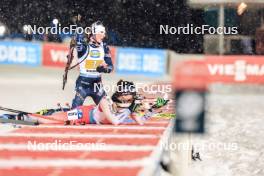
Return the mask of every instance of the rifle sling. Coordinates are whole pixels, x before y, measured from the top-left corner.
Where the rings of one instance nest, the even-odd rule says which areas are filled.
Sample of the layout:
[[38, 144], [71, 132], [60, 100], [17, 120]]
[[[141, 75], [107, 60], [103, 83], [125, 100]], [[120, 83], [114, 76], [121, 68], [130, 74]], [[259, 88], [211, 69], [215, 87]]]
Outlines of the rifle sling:
[[[71, 70], [79, 65], [85, 60], [87, 59], [85, 58], [84, 57], [81, 61], [74, 65], [69, 68], [68, 70]], [[89, 51], [88, 52], [87, 56], [88, 54], [89, 56]], [[88, 49], [89, 50], [89, 46]]]

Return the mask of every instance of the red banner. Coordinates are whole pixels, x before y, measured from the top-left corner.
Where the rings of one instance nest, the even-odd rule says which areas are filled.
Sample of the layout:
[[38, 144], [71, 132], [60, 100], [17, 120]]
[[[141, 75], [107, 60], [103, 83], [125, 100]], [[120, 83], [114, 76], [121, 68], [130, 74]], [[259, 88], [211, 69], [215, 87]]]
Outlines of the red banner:
[[66, 62], [67, 62], [67, 57], [66, 59], [68, 52], [68, 46], [64, 44], [46, 43], [44, 44], [43, 45], [43, 65], [45, 66], [60, 67], [64, 67]]
[[237, 83], [259, 83], [263, 84], [264, 82], [264, 56], [207, 56], [205, 60], [206, 60], [206, 62], [210, 78], [210, 82], [216, 82]]
[[205, 88], [209, 84], [218, 82], [221, 83], [239, 83], [260, 84], [264, 84], [264, 56], [206, 56], [204, 60], [194, 61], [187, 61], [177, 64], [175, 68], [174, 82], [174, 86], [181, 89], [190, 88], [196, 88], [194, 89]]
[[[43, 52], [42, 56], [43, 60], [43, 66], [61, 67], [65, 67], [65, 63], [67, 62], [67, 58], [66, 57], [68, 53], [68, 46], [64, 44], [48, 43], [44, 43], [43, 46]], [[113, 64], [115, 63], [116, 49], [115, 47], [111, 46], [110, 45], [110, 50]]]
[[116, 47], [112, 46], [109, 47], [110, 50], [112, 62], [115, 67], [115, 62], [116, 58], [115, 60], [116, 56]]

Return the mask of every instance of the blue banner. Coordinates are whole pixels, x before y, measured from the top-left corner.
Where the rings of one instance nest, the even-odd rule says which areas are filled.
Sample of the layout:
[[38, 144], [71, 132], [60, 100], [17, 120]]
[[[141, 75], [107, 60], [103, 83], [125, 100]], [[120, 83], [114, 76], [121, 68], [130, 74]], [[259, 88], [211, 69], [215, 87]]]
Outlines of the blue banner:
[[167, 60], [166, 56], [166, 52], [165, 50], [157, 49], [150, 49], [128, 48], [118, 48], [117, 50], [116, 63], [116, 71], [117, 73], [126, 74], [140, 74], [148, 76], [161, 76], [165, 74], [166, 72]]
[[41, 64], [41, 44], [36, 43], [22, 42], [15, 42], [7, 41], [9, 42], [1, 41], [0, 44], [0, 64], [15, 64], [33, 66], [40, 66]]

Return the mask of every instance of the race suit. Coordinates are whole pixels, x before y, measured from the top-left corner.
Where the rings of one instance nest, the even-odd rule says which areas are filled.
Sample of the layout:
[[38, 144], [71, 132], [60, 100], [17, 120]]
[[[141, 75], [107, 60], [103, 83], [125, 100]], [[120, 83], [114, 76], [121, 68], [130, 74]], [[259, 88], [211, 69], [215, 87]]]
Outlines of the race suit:
[[[76, 93], [75, 97], [72, 102], [72, 109], [77, 107], [83, 105], [84, 102], [87, 96], [91, 96], [95, 104], [99, 104], [100, 101], [106, 94], [102, 86], [101, 73], [109, 73], [113, 70], [113, 66], [110, 53], [109, 47], [103, 42], [99, 43], [92, 41], [88, 42], [90, 43], [85, 43], [84, 35], [79, 33], [76, 37], [76, 41], [78, 57], [78, 60], [80, 68], [80, 72], [79, 76], [77, 80], [75, 89]], [[99, 66], [103, 63], [107, 64], [106, 68]]]
[[[111, 124], [111, 122], [109, 121], [104, 113], [100, 107], [100, 105], [96, 106], [92, 105], [88, 106], [80, 106], [75, 109], [71, 110], [67, 112], [67, 120], [76, 120], [76, 123], [81, 124]], [[131, 115], [131, 111], [128, 109], [122, 109], [120, 112], [115, 114], [116, 120], [117, 120], [119, 124], [127, 124], [132, 123], [135, 121], [129, 116]]]

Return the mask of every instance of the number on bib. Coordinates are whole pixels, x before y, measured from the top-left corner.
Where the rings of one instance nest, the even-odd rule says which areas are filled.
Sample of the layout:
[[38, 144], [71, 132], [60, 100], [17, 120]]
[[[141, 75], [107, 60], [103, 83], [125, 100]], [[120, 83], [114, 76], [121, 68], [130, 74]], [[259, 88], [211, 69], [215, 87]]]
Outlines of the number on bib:
[[100, 60], [86, 60], [85, 67], [87, 70], [95, 70], [97, 67], [98, 66], [104, 61]]

